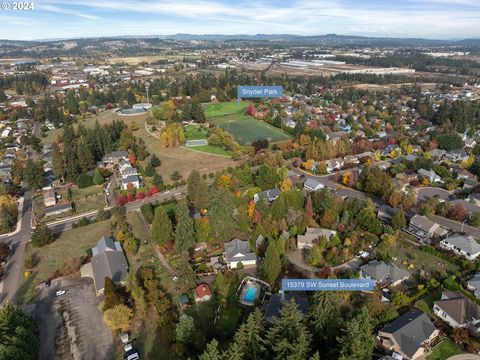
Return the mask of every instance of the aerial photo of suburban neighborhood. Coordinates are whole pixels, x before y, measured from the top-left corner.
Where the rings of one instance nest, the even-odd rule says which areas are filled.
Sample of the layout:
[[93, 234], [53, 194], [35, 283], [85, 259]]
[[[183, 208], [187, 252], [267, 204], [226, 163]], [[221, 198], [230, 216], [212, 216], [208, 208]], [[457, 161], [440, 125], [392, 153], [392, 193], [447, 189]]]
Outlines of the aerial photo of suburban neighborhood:
[[170, 360], [480, 360], [480, 10], [479, 1], [429, 0], [387, 2], [378, 0], [279, 1], [169, 0], [134, 1], [42, 0], [31, 2], [3, 1], [0, 12], [0, 360]]

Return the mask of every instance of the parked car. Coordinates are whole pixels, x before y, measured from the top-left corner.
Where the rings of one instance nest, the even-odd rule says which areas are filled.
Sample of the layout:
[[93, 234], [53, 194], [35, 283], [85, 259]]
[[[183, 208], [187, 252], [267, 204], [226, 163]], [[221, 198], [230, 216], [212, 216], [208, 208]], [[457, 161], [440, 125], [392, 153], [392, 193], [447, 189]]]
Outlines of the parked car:
[[120, 339], [123, 344], [128, 344], [129, 340], [129, 335], [128, 333], [124, 333], [120, 335]]
[[60, 296], [64, 295], [66, 292], [66, 290], [57, 290], [56, 293], [57, 298], [59, 296]]
[[44, 284], [45, 288], [49, 288], [51, 285], [51, 280], [49, 279], [47, 280], [46, 280]]
[[131, 351], [133, 349], [133, 345], [132, 343], [128, 343], [124, 345], [124, 351], [127, 352]]
[[139, 356], [137, 352], [133, 349], [124, 354], [124, 359], [127, 360], [138, 360], [139, 358]]

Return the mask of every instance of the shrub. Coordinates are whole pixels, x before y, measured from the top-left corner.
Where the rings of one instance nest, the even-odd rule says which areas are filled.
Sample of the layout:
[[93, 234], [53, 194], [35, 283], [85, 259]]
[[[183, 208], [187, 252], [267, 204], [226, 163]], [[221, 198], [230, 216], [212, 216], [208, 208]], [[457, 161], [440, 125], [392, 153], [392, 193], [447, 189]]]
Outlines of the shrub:
[[98, 169], [96, 169], [93, 175], [93, 180], [92, 180], [95, 185], [99, 185], [103, 183], [104, 182], [104, 178], [101, 174]]
[[153, 220], [154, 214], [152, 205], [149, 203], [145, 203], [147, 204], [143, 204], [140, 209], [147, 222], [151, 224]]
[[161, 162], [159, 158], [154, 154], [154, 156], [153, 154], [150, 160], [150, 165], [155, 168], [161, 165]]
[[86, 173], [82, 173], [77, 179], [77, 186], [80, 188], [86, 188], [92, 186], [93, 184], [92, 178]]
[[53, 242], [54, 241], [54, 237], [52, 233], [49, 228], [45, 225], [38, 225], [34, 231], [31, 241], [33, 246], [37, 247], [41, 247]]
[[80, 270], [80, 268], [82, 264], [82, 258], [78, 257], [73, 257], [65, 260], [62, 265], [60, 271], [63, 277], [74, 273]]
[[135, 197], [136, 200], [140, 200], [144, 198], [145, 197], [145, 193], [143, 192], [138, 192]]
[[144, 170], [145, 176], [151, 177], [155, 175], [155, 168], [150, 164], [148, 164], [145, 168]]
[[127, 202], [127, 197], [124, 195], [120, 195], [117, 200], [118, 204], [122, 206], [126, 204]]

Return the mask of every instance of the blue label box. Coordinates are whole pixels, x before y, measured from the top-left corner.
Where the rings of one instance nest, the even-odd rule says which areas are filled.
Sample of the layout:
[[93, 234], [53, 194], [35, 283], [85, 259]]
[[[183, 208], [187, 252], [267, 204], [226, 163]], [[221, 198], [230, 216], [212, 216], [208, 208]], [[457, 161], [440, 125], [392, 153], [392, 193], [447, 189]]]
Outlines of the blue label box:
[[277, 98], [283, 96], [283, 86], [239, 86], [237, 92], [237, 99], [239, 100], [242, 98]]
[[282, 292], [289, 291], [373, 291], [375, 286], [374, 280], [369, 279], [282, 279]]

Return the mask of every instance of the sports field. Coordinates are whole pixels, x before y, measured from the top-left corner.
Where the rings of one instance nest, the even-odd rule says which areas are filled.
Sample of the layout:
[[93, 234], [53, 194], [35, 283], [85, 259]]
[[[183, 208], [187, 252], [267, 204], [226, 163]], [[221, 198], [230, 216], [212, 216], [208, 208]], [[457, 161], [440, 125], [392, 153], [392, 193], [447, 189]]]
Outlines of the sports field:
[[238, 115], [233, 115], [217, 118], [212, 121], [220, 127], [233, 135], [238, 142], [243, 145], [248, 145], [257, 140], [267, 138], [271, 142], [276, 142], [289, 140], [290, 136], [282, 131], [260, 120], [257, 120], [247, 115], [240, 114]]
[[249, 101], [240, 101], [240, 107], [236, 101], [231, 102], [209, 103], [203, 104], [204, 112], [207, 120], [211, 120], [211, 119], [216, 117], [242, 113], [246, 109], [249, 104]]

